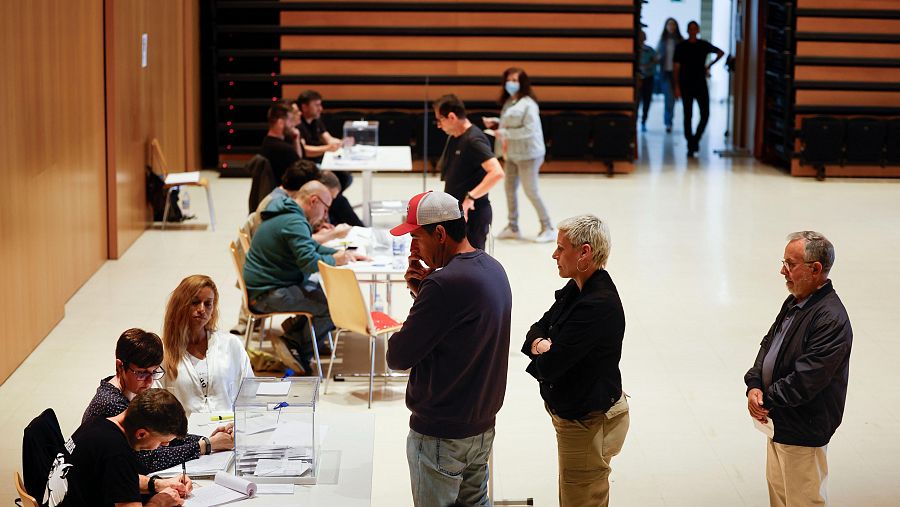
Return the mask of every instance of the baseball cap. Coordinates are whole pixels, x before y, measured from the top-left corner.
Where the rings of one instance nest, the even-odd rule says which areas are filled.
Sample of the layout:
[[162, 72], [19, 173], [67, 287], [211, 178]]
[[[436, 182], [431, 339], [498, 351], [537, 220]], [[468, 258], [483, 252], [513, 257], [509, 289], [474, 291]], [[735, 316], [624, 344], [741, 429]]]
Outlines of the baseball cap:
[[438, 191], [429, 191], [415, 195], [409, 202], [406, 222], [395, 227], [390, 230], [391, 234], [395, 236], [400, 236], [410, 232], [422, 226], [458, 219], [462, 217], [458, 200], [450, 194]]

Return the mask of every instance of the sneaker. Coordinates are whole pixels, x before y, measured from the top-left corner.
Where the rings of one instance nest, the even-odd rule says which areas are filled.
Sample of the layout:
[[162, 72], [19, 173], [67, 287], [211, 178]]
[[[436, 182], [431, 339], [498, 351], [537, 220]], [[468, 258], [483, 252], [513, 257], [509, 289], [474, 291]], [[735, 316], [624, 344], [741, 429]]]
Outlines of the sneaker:
[[543, 229], [540, 234], [533, 240], [537, 243], [547, 243], [556, 241], [557, 237], [557, 231], [551, 227], [547, 229]]
[[646, 122], [642, 122], [641, 125], [641, 132], [647, 132]]
[[671, 133], [672, 131], [672, 126], [667, 126], [666, 129], [666, 133]]
[[294, 370], [296, 375], [305, 375], [308, 370], [301, 365], [297, 358], [301, 356], [300, 352], [293, 343], [292, 341], [286, 340], [282, 337], [272, 337], [271, 342], [276, 356], [286, 367]]
[[520, 231], [511, 227], [512, 226], [507, 226], [497, 237], [497, 239], [522, 239], [522, 235]]

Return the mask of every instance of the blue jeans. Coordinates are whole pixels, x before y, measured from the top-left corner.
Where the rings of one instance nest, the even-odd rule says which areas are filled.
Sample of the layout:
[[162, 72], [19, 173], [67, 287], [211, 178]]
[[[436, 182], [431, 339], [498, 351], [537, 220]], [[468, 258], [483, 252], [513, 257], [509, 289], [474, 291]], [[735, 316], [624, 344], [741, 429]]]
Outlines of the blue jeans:
[[662, 72], [662, 88], [664, 96], [664, 123], [666, 127], [672, 127], [673, 123], [675, 101], [673, 76], [672, 72]]
[[488, 495], [488, 459], [491, 452], [495, 432], [493, 428], [483, 433], [472, 437], [457, 439], [445, 439], [427, 436], [411, 430], [407, 438], [407, 453], [413, 499], [415, 507], [481, 506], [491, 507], [492, 503]]

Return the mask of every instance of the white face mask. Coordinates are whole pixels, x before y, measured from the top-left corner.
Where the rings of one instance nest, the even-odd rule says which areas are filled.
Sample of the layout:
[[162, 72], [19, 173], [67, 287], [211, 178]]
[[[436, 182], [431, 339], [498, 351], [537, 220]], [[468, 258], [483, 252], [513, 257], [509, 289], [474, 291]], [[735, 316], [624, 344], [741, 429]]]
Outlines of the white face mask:
[[506, 91], [510, 96], [515, 95], [519, 92], [520, 88], [520, 83], [516, 81], [506, 81], [504, 87]]

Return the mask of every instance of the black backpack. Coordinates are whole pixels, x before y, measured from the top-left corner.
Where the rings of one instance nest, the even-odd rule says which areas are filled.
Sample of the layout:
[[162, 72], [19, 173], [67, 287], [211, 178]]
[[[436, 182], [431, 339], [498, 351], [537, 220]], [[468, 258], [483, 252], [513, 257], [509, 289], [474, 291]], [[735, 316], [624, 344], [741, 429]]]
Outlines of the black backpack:
[[48, 408], [35, 418], [31, 422], [24, 430], [22, 459], [23, 463], [23, 481], [27, 493], [39, 501], [47, 502], [45, 495], [49, 478], [52, 470], [65, 473], [66, 464], [71, 462], [69, 453], [65, 446], [58, 420], [53, 410]]
[[170, 192], [166, 189], [163, 178], [154, 172], [148, 167], [146, 173], [146, 192], [147, 202], [151, 205], [153, 212], [153, 221], [158, 222], [163, 221], [167, 193], [169, 200], [169, 205], [168, 216], [165, 222], [180, 222], [185, 219], [179, 206], [179, 189], [176, 187]]

